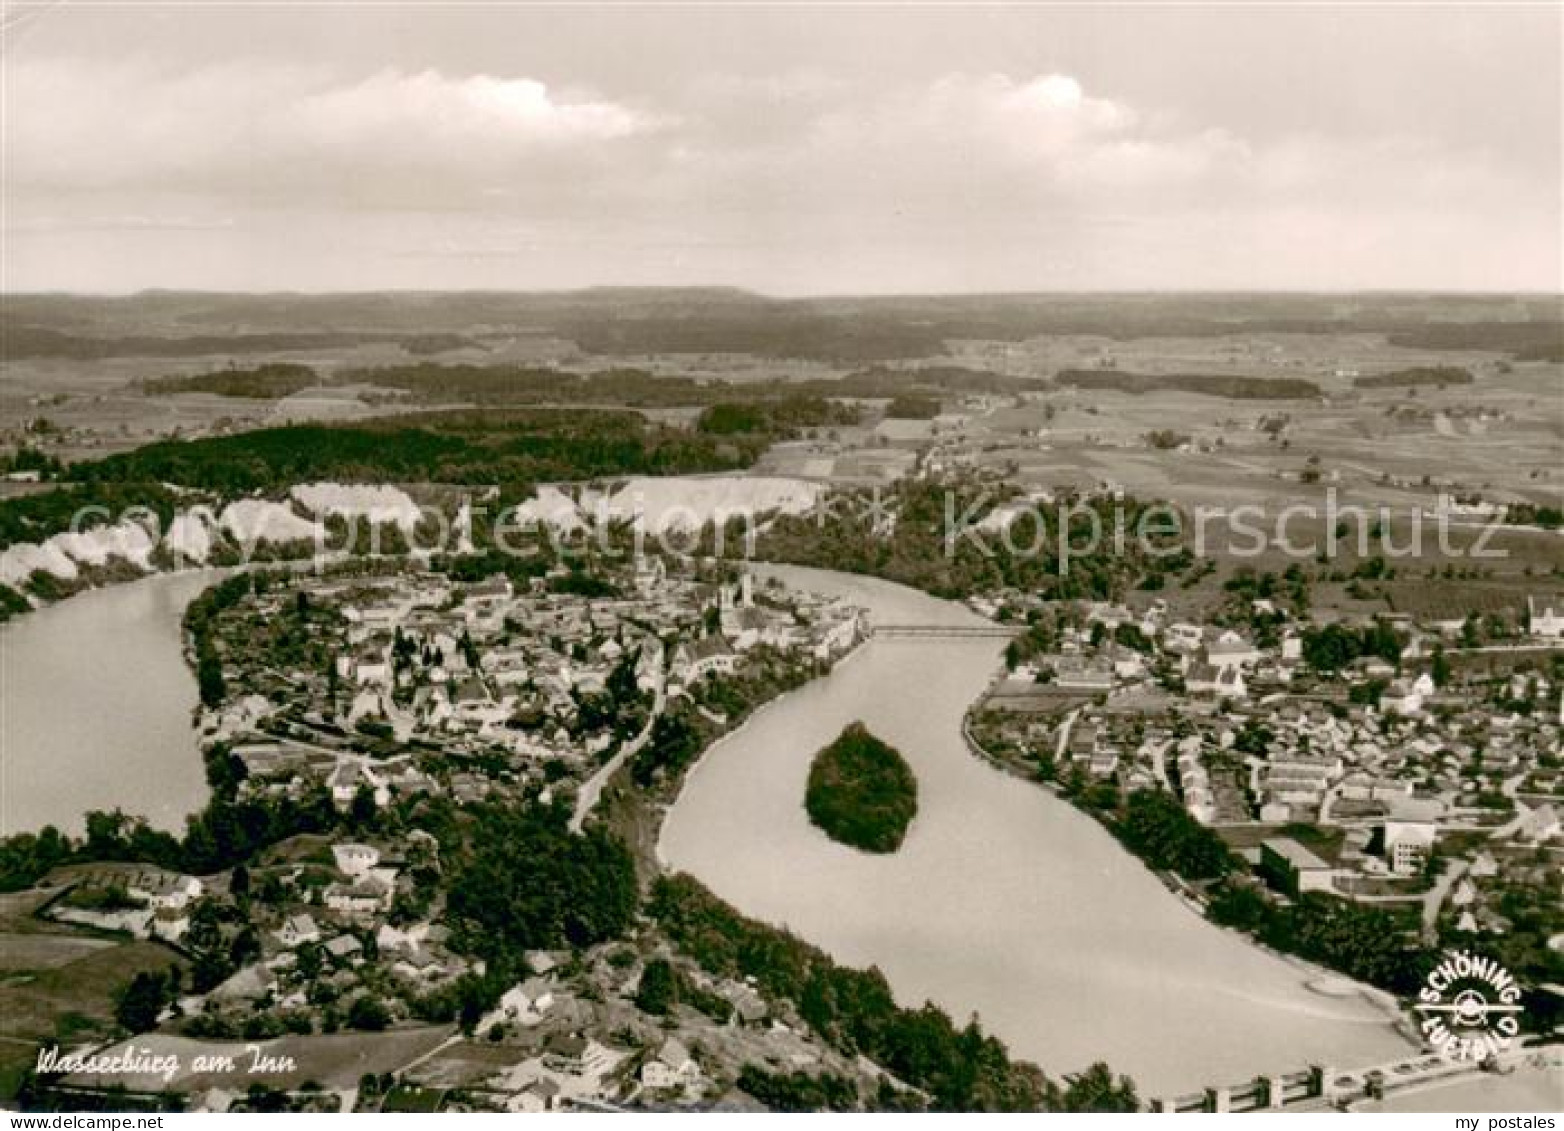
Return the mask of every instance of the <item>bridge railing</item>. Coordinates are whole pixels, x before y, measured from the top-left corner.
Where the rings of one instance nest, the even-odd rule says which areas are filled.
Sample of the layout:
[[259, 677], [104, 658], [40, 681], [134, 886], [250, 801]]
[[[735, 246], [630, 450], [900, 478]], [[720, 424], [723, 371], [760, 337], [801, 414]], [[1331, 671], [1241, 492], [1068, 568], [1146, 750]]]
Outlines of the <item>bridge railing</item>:
[[933, 624], [891, 623], [870, 625], [869, 631], [872, 636], [907, 636], [961, 638], [1010, 638], [1019, 634], [1022, 629], [1003, 625], [947, 625]]

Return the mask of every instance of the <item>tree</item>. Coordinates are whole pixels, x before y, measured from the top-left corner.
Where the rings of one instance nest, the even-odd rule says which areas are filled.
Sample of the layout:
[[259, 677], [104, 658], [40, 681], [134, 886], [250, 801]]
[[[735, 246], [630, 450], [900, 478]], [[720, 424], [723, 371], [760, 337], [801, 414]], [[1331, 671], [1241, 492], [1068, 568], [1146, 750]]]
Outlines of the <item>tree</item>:
[[115, 1018], [120, 1025], [131, 1033], [141, 1033], [153, 1029], [167, 999], [172, 980], [162, 972], [141, 971], [119, 992], [115, 1005]]
[[1140, 1108], [1134, 1084], [1127, 1075], [1115, 1078], [1106, 1064], [1098, 1061], [1082, 1073], [1066, 1077], [1066, 1085], [1060, 1098], [1060, 1109], [1066, 1112], [1136, 1112]]
[[1168, 869], [1187, 879], [1198, 880], [1223, 877], [1235, 868], [1235, 858], [1220, 837], [1191, 817], [1177, 801], [1162, 791], [1143, 789], [1131, 793], [1116, 829], [1125, 844], [1154, 868]]
[[209, 707], [219, 706], [226, 695], [226, 686], [221, 663], [217, 656], [209, 650], [203, 650], [197, 664], [197, 681], [200, 698], [203, 705]]
[[368, 785], [360, 785], [353, 797], [348, 812], [349, 821], [355, 829], [365, 829], [373, 825], [377, 809], [374, 793]]
[[861, 722], [854, 722], [842, 731], [841, 736], [817, 753], [811, 765], [804, 803], [811, 821], [835, 840], [870, 852], [894, 852], [900, 845], [917, 811], [917, 784], [913, 772], [899, 752], [871, 734]]
[[377, 1031], [385, 1029], [390, 1023], [391, 1018], [386, 1006], [377, 999], [366, 994], [355, 998], [349, 1007], [346, 1022], [349, 1028], [367, 1031]]
[[307, 981], [313, 981], [320, 973], [324, 964], [324, 957], [322, 949], [318, 943], [308, 941], [299, 945], [295, 951], [299, 973]]
[[637, 1007], [644, 1012], [658, 1016], [666, 1015], [678, 998], [678, 981], [676, 973], [671, 964], [664, 959], [657, 958], [647, 961], [638, 986], [635, 1001]]
[[36, 834], [22, 833], [0, 840], [0, 892], [16, 891], [30, 886], [54, 867], [68, 859], [72, 850], [71, 842], [53, 826], [46, 826]]
[[446, 912], [456, 943], [492, 962], [520, 959], [524, 950], [564, 945], [587, 946], [621, 935], [634, 917], [639, 895], [630, 854], [621, 842], [595, 828], [579, 836], [566, 830], [566, 814], [558, 807], [539, 809], [493, 805], [478, 810], [461, 849], [452, 854]]

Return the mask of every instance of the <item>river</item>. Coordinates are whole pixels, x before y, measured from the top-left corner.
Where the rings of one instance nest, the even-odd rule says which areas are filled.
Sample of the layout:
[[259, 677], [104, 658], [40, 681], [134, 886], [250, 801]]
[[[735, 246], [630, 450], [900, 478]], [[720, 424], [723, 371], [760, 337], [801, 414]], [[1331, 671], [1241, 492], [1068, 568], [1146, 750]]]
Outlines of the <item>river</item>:
[[205, 570], [159, 575], [86, 592], [25, 615], [0, 628], [0, 834], [34, 831], [49, 823], [67, 832], [81, 832], [87, 810], [120, 808], [164, 830], [181, 830], [186, 816], [204, 806], [208, 794], [192, 716], [198, 698], [195, 680], [181, 653], [182, 614], [191, 599], [221, 574]]
[[[745, 913], [781, 924], [851, 965], [880, 967], [903, 1005], [933, 1000], [961, 1023], [974, 1013], [1016, 1053], [1058, 1075], [1100, 1059], [1135, 1078], [1145, 1098], [1316, 1064], [1345, 1068], [1386, 1061], [1411, 1051], [1378, 1009], [1357, 992], [1327, 996], [1308, 988], [1320, 976], [1209, 924], [1169, 892], [1095, 822], [1045, 791], [997, 771], [967, 751], [959, 729], [964, 714], [998, 668], [1003, 643], [990, 640], [874, 639], [827, 677], [775, 701], [704, 754], [667, 817], [658, 849], [669, 866], [690, 873]], [[919, 811], [899, 852], [870, 856], [833, 842], [808, 821], [802, 802], [811, 756], [857, 718], [904, 753], [919, 779]], [[960, 606], [877, 580], [789, 567], [764, 567], [761, 572], [863, 605], [882, 623], [971, 623], [977, 618]]]
[[[961, 1022], [974, 1012], [1017, 1053], [1059, 1075], [1101, 1058], [1137, 1079], [1147, 1097], [1319, 1062], [1342, 1069], [1389, 1060], [1408, 1051], [1377, 1011], [1358, 996], [1325, 996], [1307, 988], [1313, 975], [1206, 923], [1170, 894], [1094, 822], [1045, 792], [998, 772], [969, 754], [959, 734], [960, 719], [997, 667], [1000, 645], [992, 640], [878, 640], [867, 645], [829, 675], [769, 705], [703, 756], [666, 821], [660, 850], [671, 866], [690, 872], [747, 913], [787, 926], [850, 964], [879, 966], [904, 1004], [934, 1000]], [[172, 830], [208, 796], [191, 717], [198, 694], [179, 647], [182, 610], [219, 572], [161, 575], [82, 594], [0, 627], [0, 831], [8, 834], [49, 824], [76, 832], [87, 809], [119, 807]], [[860, 718], [904, 752], [919, 778], [920, 810], [899, 853], [870, 857], [835, 844], [809, 824], [801, 805], [810, 757], [848, 722]], [[824, 572], [767, 567], [793, 584], [850, 598], [884, 621], [970, 624], [967, 610], [888, 583]]]

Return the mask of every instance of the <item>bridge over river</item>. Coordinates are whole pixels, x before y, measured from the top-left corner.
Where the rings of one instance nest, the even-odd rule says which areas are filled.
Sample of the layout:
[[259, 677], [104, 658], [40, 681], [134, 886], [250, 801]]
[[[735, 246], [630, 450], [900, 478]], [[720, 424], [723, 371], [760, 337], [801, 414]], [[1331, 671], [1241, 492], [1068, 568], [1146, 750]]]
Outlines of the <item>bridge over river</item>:
[[870, 625], [870, 635], [877, 637], [977, 639], [1011, 639], [1023, 631], [1022, 627], [996, 624], [970, 624], [966, 625], [902, 623], [878, 623]]

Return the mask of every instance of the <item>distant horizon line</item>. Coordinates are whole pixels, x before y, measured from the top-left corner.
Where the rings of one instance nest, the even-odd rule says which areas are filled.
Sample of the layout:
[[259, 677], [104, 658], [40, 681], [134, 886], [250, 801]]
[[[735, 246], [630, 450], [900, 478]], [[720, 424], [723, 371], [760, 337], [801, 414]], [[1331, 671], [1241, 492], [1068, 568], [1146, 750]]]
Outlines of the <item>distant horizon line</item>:
[[571, 287], [503, 288], [488, 287], [456, 288], [401, 287], [309, 289], [271, 288], [254, 290], [195, 287], [145, 287], [134, 290], [18, 289], [0, 288], [0, 300], [18, 298], [125, 299], [154, 296], [269, 297], [327, 298], [384, 295], [426, 296], [435, 295], [566, 296], [610, 292], [649, 293], [728, 293], [781, 302], [820, 299], [1056, 298], [1073, 297], [1359, 297], [1564, 299], [1564, 284], [1557, 290], [1533, 289], [1483, 289], [1387, 287], [1340, 288], [1123, 288], [888, 291], [835, 291], [775, 293], [736, 284], [603, 284]]

